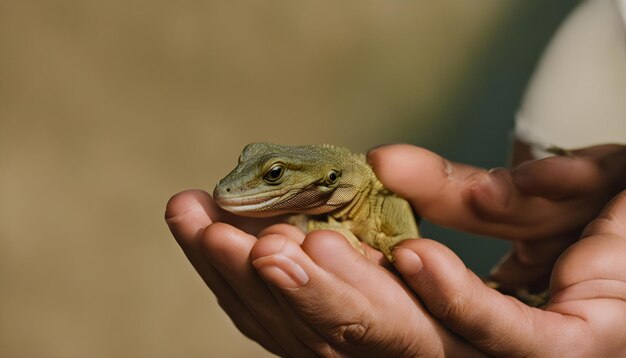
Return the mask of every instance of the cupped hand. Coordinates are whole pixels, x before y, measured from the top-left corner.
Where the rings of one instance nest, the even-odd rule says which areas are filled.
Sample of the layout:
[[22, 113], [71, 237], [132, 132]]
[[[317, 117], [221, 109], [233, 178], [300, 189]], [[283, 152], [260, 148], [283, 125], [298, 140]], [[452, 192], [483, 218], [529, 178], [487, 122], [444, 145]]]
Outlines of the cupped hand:
[[521, 287], [540, 292], [547, 287], [554, 263], [562, 252], [577, 241], [583, 228], [595, 217], [609, 200], [626, 186], [624, 171], [626, 164], [626, 146], [616, 145], [605, 145], [572, 151], [572, 156], [558, 156], [522, 163], [511, 169], [501, 169], [487, 170], [449, 161], [430, 151], [410, 145], [392, 145], [373, 150], [369, 154], [369, 160], [382, 183], [396, 193], [408, 199], [419, 215], [432, 222], [460, 230], [510, 240], [514, 243], [511, 252], [493, 271], [489, 279], [497, 282], [504, 291], [515, 291]]
[[[421, 304], [398, 277], [378, 265], [383, 255], [370, 249], [368, 257], [359, 254], [336, 232], [318, 231], [305, 235], [294, 226], [249, 219], [228, 217], [216, 207], [209, 195], [200, 191], [188, 191], [175, 195], [168, 203], [166, 217], [168, 225], [187, 256], [202, 278], [215, 294], [220, 304], [241, 332], [277, 355], [302, 357], [315, 356], [472, 356], [482, 354], [446, 329], [429, 315]], [[250, 233], [258, 232], [257, 236], [244, 232], [239, 227], [245, 227]], [[234, 226], [218, 220], [230, 221]]]
[[580, 240], [565, 251], [555, 265], [550, 288], [552, 299], [543, 309], [533, 308], [485, 286], [449, 249], [431, 240], [410, 240], [402, 243], [396, 250], [396, 266], [406, 281], [420, 297], [433, 315], [441, 320], [448, 327], [489, 355], [519, 357], [551, 357], [555, 356], [580, 357], [622, 357], [626, 355], [626, 259], [626, 190], [615, 198], [585, 229]]

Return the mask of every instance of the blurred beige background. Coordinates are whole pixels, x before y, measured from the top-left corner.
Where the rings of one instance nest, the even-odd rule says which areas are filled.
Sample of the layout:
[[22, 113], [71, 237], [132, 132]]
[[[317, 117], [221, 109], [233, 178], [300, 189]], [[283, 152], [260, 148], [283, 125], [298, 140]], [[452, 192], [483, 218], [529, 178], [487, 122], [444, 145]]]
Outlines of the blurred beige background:
[[351, 2], [213, 1], [54, 1], [17, 0], [0, 2], [0, 357], [241, 357], [268, 354], [237, 332], [169, 235], [162, 218], [167, 198], [186, 187], [211, 190], [215, 182], [235, 165], [240, 149], [250, 141], [269, 141], [284, 143], [335, 143], [361, 151], [378, 144], [414, 140], [416, 133], [442, 137], [448, 124], [436, 119], [449, 97], [516, 3], [499, 1], [395, 2], [357, 1]]

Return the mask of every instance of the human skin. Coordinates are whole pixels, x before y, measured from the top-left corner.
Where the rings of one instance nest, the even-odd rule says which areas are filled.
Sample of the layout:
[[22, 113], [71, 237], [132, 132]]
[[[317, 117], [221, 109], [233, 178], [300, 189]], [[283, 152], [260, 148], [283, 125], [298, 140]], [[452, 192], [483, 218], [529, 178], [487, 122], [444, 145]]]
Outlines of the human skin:
[[[243, 334], [256, 341], [268, 350], [281, 356], [307, 357], [322, 356], [394, 356], [405, 355], [430, 357], [437, 356], [482, 356], [477, 350], [451, 333], [431, 316], [396, 275], [379, 265], [384, 259], [381, 253], [368, 247], [368, 257], [361, 255], [339, 234], [333, 231], [315, 231], [306, 236], [298, 229], [288, 224], [276, 224], [263, 220], [235, 217], [218, 208], [207, 193], [200, 191], [187, 191], [175, 195], [168, 204], [166, 215], [169, 227], [190, 261], [217, 298], [220, 305]], [[241, 227], [255, 235], [244, 232], [236, 226]]]
[[547, 289], [554, 263], [562, 252], [579, 239], [582, 230], [596, 216], [611, 198], [626, 187], [626, 145], [602, 145], [572, 151], [573, 156], [557, 156], [539, 160], [532, 160], [527, 146], [520, 142], [515, 142], [513, 154], [513, 165], [512, 169], [496, 168], [488, 171], [460, 163], [454, 163], [424, 149], [403, 145], [385, 147], [370, 153], [370, 161], [382, 182], [393, 191], [409, 200], [416, 211], [424, 218], [436, 224], [478, 234], [512, 241], [512, 250], [492, 272], [489, 279], [498, 282], [505, 291], [524, 286], [538, 292]]
[[[305, 235], [292, 226], [230, 216], [218, 210], [207, 193], [189, 191], [175, 195], [168, 204], [166, 215], [168, 224], [189, 259], [236, 325], [243, 333], [274, 353], [287, 356], [338, 355], [398, 355], [429, 356], [478, 354], [467, 342], [489, 354], [539, 355], [577, 347], [577, 353], [596, 352], [598, 343], [609, 353], [616, 351], [625, 338], [621, 327], [599, 318], [624, 318], [624, 280], [610, 276], [626, 271], [616, 263], [599, 264], [624, 249], [616, 238], [625, 233], [614, 231], [620, 224], [591, 224], [585, 233], [586, 238], [567, 251], [558, 262], [552, 278], [553, 301], [543, 310], [530, 308], [485, 286], [445, 247], [425, 239], [406, 241], [396, 252], [396, 267], [409, 285], [426, 305], [428, 312], [398, 277], [381, 266], [385, 262], [379, 253], [369, 250], [369, 259], [359, 255], [336, 233], [320, 231]], [[539, 273], [552, 269], [554, 258], [570, 245], [583, 227], [596, 216], [604, 204], [624, 186], [624, 147], [604, 147], [578, 152], [576, 156], [528, 162], [511, 170], [488, 171], [446, 161], [433, 153], [413, 146], [398, 145], [380, 148], [370, 153], [370, 160], [381, 180], [387, 187], [410, 200], [415, 209], [426, 219], [459, 229], [516, 241], [515, 251], [493, 276], [503, 284], [537, 284], [545, 280], [545, 275], [532, 272], [529, 279], [522, 274], [527, 267], [535, 267]], [[620, 198], [602, 214], [613, 219], [626, 205]], [[571, 289], [586, 285], [589, 277], [594, 277], [594, 298], [583, 300], [585, 290]], [[607, 335], [588, 335], [599, 329]], [[607, 219], [598, 219], [593, 223], [605, 223]]]
[[[543, 309], [533, 308], [485, 286], [479, 278], [466, 268], [458, 257], [447, 248], [431, 240], [412, 240], [402, 243], [396, 251], [396, 268], [433, 315], [439, 319], [450, 329], [487, 354], [498, 356], [582, 356], [622, 356], [626, 355], [626, 272], [626, 190], [626, 163], [626, 146], [606, 145], [575, 151], [573, 157], [554, 157], [539, 161], [528, 161], [510, 170], [498, 170], [486, 173], [476, 172], [474, 168], [447, 162], [422, 150], [408, 147], [385, 148], [383, 152], [374, 153], [378, 158], [377, 172], [386, 186], [402, 195], [407, 195], [416, 209], [426, 217], [441, 224], [473, 232], [514, 240], [514, 250], [491, 275], [505, 285], [536, 283], [539, 287], [545, 278], [536, 272], [551, 271], [550, 288], [551, 299]], [[396, 167], [393, 162], [405, 163], [412, 157], [448, 169], [438, 171], [443, 178], [430, 177], [437, 184], [429, 189], [410, 188], [411, 172], [385, 178]], [[465, 188], [457, 191], [463, 200], [448, 199], [448, 194], [455, 191], [457, 186]], [[428, 195], [438, 197], [439, 201], [429, 201]]]

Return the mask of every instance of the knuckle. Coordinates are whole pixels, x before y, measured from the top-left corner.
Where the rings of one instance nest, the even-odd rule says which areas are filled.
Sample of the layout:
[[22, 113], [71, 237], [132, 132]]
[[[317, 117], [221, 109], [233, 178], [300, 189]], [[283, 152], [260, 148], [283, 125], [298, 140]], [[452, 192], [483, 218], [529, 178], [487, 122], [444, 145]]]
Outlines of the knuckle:
[[360, 319], [351, 321], [338, 323], [331, 326], [327, 330], [331, 343], [337, 345], [357, 345], [359, 346], [365, 344], [370, 336], [371, 325], [364, 320]]
[[361, 321], [347, 323], [335, 326], [332, 331], [332, 335], [330, 342], [333, 347], [338, 347], [333, 352], [342, 356], [372, 357], [385, 356], [415, 356], [417, 352], [420, 352], [420, 347], [416, 347], [411, 344], [412, 339], [407, 337], [401, 332], [396, 331], [395, 333], [387, 331], [376, 325]]
[[357, 322], [355, 323], [350, 323], [344, 324], [337, 326], [333, 329], [333, 336], [337, 342], [361, 343], [364, 341], [369, 328], [362, 323]]
[[361, 356], [365, 354], [372, 354], [372, 352], [387, 351], [386, 345], [392, 343], [381, 334], [376, 329], [373, 325], [364, 321], [353, 321], [334, 326], [330, 330], [330, 337], [331, 345], [338, 347], [340, 351], [346, 351], [353, 355]]

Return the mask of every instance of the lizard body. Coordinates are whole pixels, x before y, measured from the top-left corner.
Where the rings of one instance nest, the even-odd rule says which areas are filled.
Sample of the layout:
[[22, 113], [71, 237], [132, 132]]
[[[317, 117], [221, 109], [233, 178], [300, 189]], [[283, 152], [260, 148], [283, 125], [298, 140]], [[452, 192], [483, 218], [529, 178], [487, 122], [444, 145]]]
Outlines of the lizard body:
[[266, 143], [254, 143], [246, 146], [240, 156], [238, 166], [218, 183], [213, 194], [217, 204], [225, 210], [244, 216], [266, 217], [284, 214], [305, 214], [293, 218], [306, 232], [318, 229], [330, 229], [342, 233], [355, 248], [363, 253], [359, 239], [383, 252], [389, 260], [393, 260], [392, 250], [396, 244], [405, 239], [418, 237], [418, 229], [409, 202], [386, 189], [378, 179], [362, 154], [353, 154], [348, 149], [327, 145], [287, 146]]

